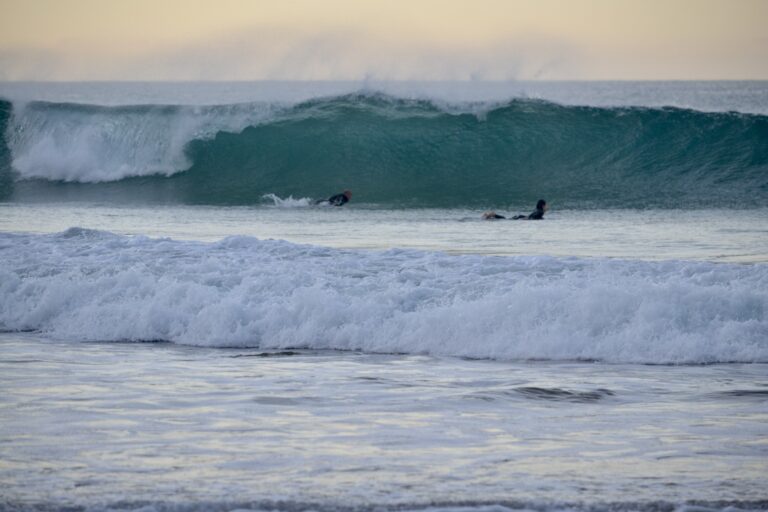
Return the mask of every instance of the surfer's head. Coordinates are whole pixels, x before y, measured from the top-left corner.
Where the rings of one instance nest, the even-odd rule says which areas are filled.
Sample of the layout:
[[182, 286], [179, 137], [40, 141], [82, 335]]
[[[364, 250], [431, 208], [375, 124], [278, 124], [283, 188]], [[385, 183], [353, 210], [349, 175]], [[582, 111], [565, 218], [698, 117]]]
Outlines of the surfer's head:
[[536, 209], [538, 210], [542, 210], [546, 211], [548, 209], [547, 202], [543, 199], [538, 200], [538, 201], [536, 205]]
[[348, 199], [350, 199], [352, 195], [352, 192], [349, 190], [345, 190], [341, 193]]

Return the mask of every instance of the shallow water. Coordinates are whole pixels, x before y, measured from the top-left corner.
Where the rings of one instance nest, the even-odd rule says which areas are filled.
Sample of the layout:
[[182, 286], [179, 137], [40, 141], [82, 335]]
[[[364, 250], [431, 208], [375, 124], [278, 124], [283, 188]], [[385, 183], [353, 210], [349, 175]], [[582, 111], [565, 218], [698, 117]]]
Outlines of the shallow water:
[[432, 503], [477, 506], [486, 503], [517, 503], [511, 508], [571, 508], [586, 504], [594, 508], [658, 509], [664, 501], [676, 506], [691, 500], [716, 509], [741, 500], [743, 508], [764, 508], [768, 453], [768, 368], [765, 364], [692, 366], [615, 365], [579, 362], [509, 362], [329, 351], [192, 348], [165, 344], [121, 344], [55, 342], [35, 335], [0, 334], [1, 425], [0, 470], [5, 506], [28, 505], [134, 509], [146, 504], [155, 508], [229, 510], [237, 508], [313, 508], [381, 505], [420, 508]]
[[[340, 248], [365, 249], [407, 248], [461, 254], [515, 255], [538, 255], [657, 260], [677, 259], [753, 263], [768, 263], [768, 209], [730, 210], [556, 210], [556, 204], [543, 222], [481, 221], [481, 211], [458, 209], [386, 209], [363, 205], [335, 208], [306, 206], [299, 200], [278, 206], [240, 207], [109, 205], [102, 203], [0, 203], [0, 232], [49, 233], [63, 231], [73, 226], [110, 231], [114, 233], [213, 242], [227, 236], [240, 235]], [[511, 216], [518, 212], [498, 211]]]

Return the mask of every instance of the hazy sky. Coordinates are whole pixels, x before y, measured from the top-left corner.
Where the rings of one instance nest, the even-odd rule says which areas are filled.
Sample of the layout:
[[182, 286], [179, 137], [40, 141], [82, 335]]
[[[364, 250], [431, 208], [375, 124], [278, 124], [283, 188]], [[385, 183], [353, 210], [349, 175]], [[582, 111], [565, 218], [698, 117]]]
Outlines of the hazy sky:
[[108, 80], [395, 79], [407, 80], [618, 79], [768, 79], [768, 0], [357, 0], [0, 0], [0, 80]]

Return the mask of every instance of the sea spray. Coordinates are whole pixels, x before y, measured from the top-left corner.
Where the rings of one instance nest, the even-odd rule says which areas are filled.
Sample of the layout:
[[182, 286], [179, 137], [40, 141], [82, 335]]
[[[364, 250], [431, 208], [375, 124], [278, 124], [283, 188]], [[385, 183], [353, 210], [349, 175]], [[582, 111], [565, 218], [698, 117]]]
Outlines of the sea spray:
[[186, 145], [192, 140], [211, 137], [221, 130], [237, 131], [271, 117], [278, 105], [263, 104], [203, 106], [144, 105], [111, 107], [63, 103], [29, 102], [14, 109], [11, 125], [6, 132], [6, 139], [13, 152], [13, 166], [21, 178], [86, 183], [106, 182], [147, 175], [170, 175], [188, 168], [192, 163], [185, 154]]
[[305, 207], [313, 205], [314, 201], [310, 198], [295, 198], [292, 196], [285, 198], [281, 198], [274, 194], [270, 193], [262, 196], [264, 204], [270, 205], [281, 208], [290, 208]]

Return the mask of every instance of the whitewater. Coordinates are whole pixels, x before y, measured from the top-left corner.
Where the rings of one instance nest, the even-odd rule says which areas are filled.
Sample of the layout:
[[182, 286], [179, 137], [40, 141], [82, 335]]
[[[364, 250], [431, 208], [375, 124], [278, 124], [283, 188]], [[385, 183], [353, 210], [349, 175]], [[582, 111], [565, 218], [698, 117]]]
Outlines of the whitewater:
[[56, 236], [3, 236], [0, 249], [4, 257], [0, 310], [4, 331], [38, 331], [62, 338], [87, 341], [165, 341], [200, 346], [358, 350], [374, 353], [406, 353], [479, 358], [569, 360], [657, 363], [768, 362], [768, 266], [720, 265], [701, 263], [651, 263], [596, 260], [566, 260], [541, 257], [506, 258], [446, 256], [415, 251], [353, 252], [232, 236], [214, 244], [145, 239], [74, 228]]
[[[733, 512], [768, 508], [768, 82], [528, 82], [492, 83], [246, 82], [240, 83], [0, 83], [0, 510], [208, 511]], [[540, 197], [551, 205], [543, 221], [481, 220], [486, 209], [508, 216], [529, 212]], [[348, 187], [354, 192], [351, 203], [337, 209], [315, 203]]]

